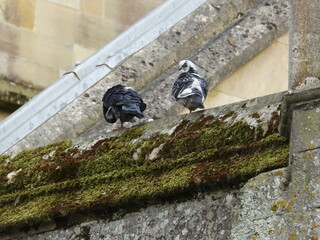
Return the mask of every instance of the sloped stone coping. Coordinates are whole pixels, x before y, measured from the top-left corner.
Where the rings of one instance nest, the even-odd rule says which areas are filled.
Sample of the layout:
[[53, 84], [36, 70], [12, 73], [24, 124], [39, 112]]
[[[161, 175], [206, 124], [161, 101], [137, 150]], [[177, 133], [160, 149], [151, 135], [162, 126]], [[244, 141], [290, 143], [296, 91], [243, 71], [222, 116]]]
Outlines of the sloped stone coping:
[[268, 96], [221, 107], [156, 121], [106, 135], [92, 133], [77, 140], [59, 142], [35, 149], [23, 151], [14, 157], [0, 155], [0, 232], [4, 234], [21, 229], [33, 232], [39, 227], [46, 226], [45, 230], [69, 226], [98, 217], [112, 220], [124, 214], [149, 205], [175, 200], [187, 199], [201, 192], [232, 187], [237, 188], [244, 182], [260, 173], [288, 165], [289, 149], [288, 141], [278, 134], [279, 108], [283, 93]]

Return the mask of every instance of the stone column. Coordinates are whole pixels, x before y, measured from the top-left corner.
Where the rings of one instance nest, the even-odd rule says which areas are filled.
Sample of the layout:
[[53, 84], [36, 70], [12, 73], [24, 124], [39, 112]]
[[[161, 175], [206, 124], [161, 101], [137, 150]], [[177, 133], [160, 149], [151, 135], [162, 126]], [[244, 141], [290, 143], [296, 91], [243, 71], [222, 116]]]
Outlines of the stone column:
[[280, 132], [289, 137], [290, 135], [290, 162], [291, 176], [287, 190], [286, 196], [288, 204], [287, 212], [284, 219], [286, 228], [284, 231], [292, 239], [319, 239], [320, 235], [320, 87], [319, 81], [320, 75], [320, 0], [290, 0], [291, 8], [289, 30], [290, 28], [289, 53], [289, 93], [285, 97], [282, 106], [282, 112]]
[[[315, 79], [319, 79], [320, 75], [320, 0], [290, 0], [290, 12], [289, 35], [289, 89], [295, 89], [306, 81], [314, 81]], [[305, 84], [310, 84], [306, 82]]]

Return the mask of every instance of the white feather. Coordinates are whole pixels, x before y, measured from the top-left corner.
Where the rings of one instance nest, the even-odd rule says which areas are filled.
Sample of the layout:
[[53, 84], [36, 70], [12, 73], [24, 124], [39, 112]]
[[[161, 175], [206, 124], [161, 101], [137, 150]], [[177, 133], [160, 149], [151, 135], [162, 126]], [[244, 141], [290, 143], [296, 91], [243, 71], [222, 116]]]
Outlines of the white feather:
[[193, 95], [195, 93], [193, 93], [191, 88], [187, 88], [179, 94], [177, 98], [185, 98], [185, 97]]
[[200, 81], [198, 79], [194, 79], [192, 83], [191, 88], [195, 88], [202, 92], [202, 87], [201, 89]]
[[125, 90], [130, 90], [128, 89], [135, 90], [131, 87], [124, 87]]

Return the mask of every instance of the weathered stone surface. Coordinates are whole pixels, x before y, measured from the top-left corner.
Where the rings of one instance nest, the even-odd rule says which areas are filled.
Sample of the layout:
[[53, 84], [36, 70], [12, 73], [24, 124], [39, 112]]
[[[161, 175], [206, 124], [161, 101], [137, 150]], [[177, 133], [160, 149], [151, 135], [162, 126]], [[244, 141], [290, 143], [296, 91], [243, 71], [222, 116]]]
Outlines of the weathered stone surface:
[[306, 0], [300, 1], [290, 0], [291, 8], [290, 15], [291, 19], [290, 26], [291, 31], [290, 32], [289, 61], [290, 65], [289, 74], [289, 88], [294, 89], [300, 85], [308, 78], [313, 78], [311, 77], [319, 78], [320, 74], [320, 45], [318, 44], [320, 40], [319, 30], [320, 20], [319, 11], [320, 13], [320, 4], [319, 0]]
[[298, 205], [297, 209], [292, 209], [297, 211], [301, 208], [309, 211], [320, 207], [320, 173], [318, 169], [320, 165], [320, 152], [319, 147], [318, 149], [312, 150], [307, 151], [299, 153], [292, 153], [294, 154], [292, 162], [292, 181], [290, 190], [290, 194], [297, 197], [297, 201], [296, 201]]
[[66, 230], [59, 230], [42, 234], [32, 237], [24, 237], [23, 239], [33, 240], [48, 239], [57, 240], [64, 239], [68, 240], [75, 239], [117, 240], [130, 239], [134, 240], [145, 239], [166, 239], [170, 240], [179, 239], [211, 239], [222, 240], [230, 237], [231, 220], [233, 216], [233, 211], [237, 201], [234, 192], [230, 191], [225, 193], [218, 192], [204, 196], [203, 199], [196, 199], [181, 203], [169, 204], [153, 206], [134, 213], [128, 214], [120, 220], [112, 221], [106, 221], [102, 220], [85, 223]]
[[[53, 141], [66, 139], [65, 130], [57, 131], [51, 126], [72, 118], [77, 136], [81, 135], [84, 130], [88, 130], [96, 124], [103, 125], [99, 123], [103, 117], [101, 109], [101, 97], [107, 88], [120, 83], [132, 86], [141, 92], [148, 106], [145, 112], [146, 120], [158, 118], [162, 116], [174, 115], [181, 111], [181, 106], [173, 102], [170, 96], [170, 90], [174, 79], [177, 75], [176, 63], [183, 58], [187, 57], [196, 62], [201, 68], [207, 71], [204, 75], [213, 86], [260, 51], [287, 30], [287, 6], [285, 1], [271, 1], [264, 4], [257, 0], [253, 1], [236, 0], [238, 2], [227, 0], [222, 2], [213, 0], [207, 2], [153, 42], [129, 58], [102, 80], [86, 92], [91, 97], [80, 96], [40, 127], [9, 150], [11, 153], [20, 151], [28, 146], [37, 147], [33, 142], [40, 134], [46, 133], [47, 138], [43, 140], [43, 146]], [[113, 129], [114, 125], [105, 125], [106, 131]], [[85, 121], [81, 119], [88, 114], [90, 108], [90, 117], [86, 117]], [[229, 25], [227, 31], [221, 33]]]
[[290, 169], [290, 182], [284, 196], [286, 201], [279, 202], [286, 210], [283, 216], [283, 220], [286, 227], [283, 227], [283, 232], [295, 239], [318, 239], [320, 231], [319, 228], [319, 210], [320, 202], [319, 198], [320, 182], [320, 175], [318, 170], [320, 153], [319, 150], [319, 128], [320, 120], [319, 116], [320, 112], [319, 107], [319, 90], [312, 84], [303, 88], [297, 87], [293, 94], [285, 96], [286, 101], [284, 103], [286, 111], [282, 118], [282, 122], [290, 122], [291, 133], [290, 138], [290, 160], [291, 164]]
[[[282, 98], [285, 92], [248, 100], [239, 102], [197, 112], [197, 114], [189, 114], [177, 116], [170, 116], [154, 121], [149, 122], [148, 124], [150, 131], [168, 132], [169, 126], [174, 126], [184, 119], [185, 120], [195, 120], [199, 114], [212, 115], [210, 116], [218, 117], [226, 114], [230, 114], [230, 117], [224, 120], [230, 123], [234, 123], [239, 121], [247, 123], [253, 127], [259, 127], [265, 135], [271, 125], [270, 120], [272, 116], [276, 117], [279, 112], [280, 104]], [[87, 138], [90, 140], [95, 138], [98, 135], [102, 137], [117, 134], [117, 132], [111, 130], [106, 127], [106, 123], [103, 121], [93, 128], [83, 134], [79, 138], [75, 139], [75, 143]], [[276, 123], [274, 127], [278, 126]]]
[[[302, 90], [297, 88], [295, 91], [289, 91], [284, 97], [281, 106], [281, 120], [280, 124], [279, 129], [280, 134], [289, 138], [291, 132], [302, 131], [301, 134], [313, 136], [311, 135], [314, 134], [309, 131], [313, 130], [307, 126], [304, 126], [304, 130], [300, 129], [302, 124], [306, 124], [305, 119], [301, 118], [306, 118], [311, 126], [315, 131], [316, 129], [313, 123], [310, 122], [311, 118], [309, 110], [316, 108], [316, 113], [320, 112], [319, 111], [318, 107], [320, 99], [320, 93], [319, 89], [316, 85], [312, 85], [307, 87]], [[293, 117], [294, 113], [299, 118], [296, 120], [302, 120], [304, 123], [297, 123], [301, 126], [298, 128], [290, 128], [296, 122], [293, 122]], [[304, 140], [294, 139], [295, 142], [292, 143], [296, 145]], [[317, 122], [317, 115], [313, 115], [313, 120]], [[303, 112], [305, 112], [308, 111], [309, 115], [306, 116]], [[295, 113], [296, 109], [300, 113]], [[309, 143], [302, 143], [305, 144], [311, 144]]]
[[[286, 201], [284, 199], [284, 191], [287, 187], [290, 172], [289, 169], [280, 169], [270, 172], [261, 174], [254, 178], [249, 180], [239, 192], [239, 204], [237, 207], [237, 215], [234, 219], [232, 227], [231, 239], [276, 239], [286, 239], [286, 236], [281, 229], [286, 227], [283, 218], [283, 214], [285, 211]], [[285, 201], [283, 205], [279, 206], [279, 201]]]
[[16, 0], [14, 0], [8, 1], [7, 0], [2, 2], [4, 6], [0, 9], [0, 11], [3, 11], [4, 20], [19, 27], [21, 26], [29, 29], [33, 29], [35, 21], [35, 2], [31, 0], [22, 1]]
[[[288, 33], [286, 33], [279, 38], [244, 65], [238, 69], [208, 92], [208, 95], [204, 105], [208, 107], [215, 107], [221, 105], [229, 104], [234, 102], [257, 97], [282, 91], [286, 91], [288, 88]], [[244, 88], [239, 86], [247, 86]]]
[[311, 240], [313, 235], [318, 235], [318, 220], [311, 220], [303, 226], [294, 220], [317, 215], [315, 212], [290, 213], [288, 206], [295, 207], [295, 200], [286, 201], [284, 194], [288, 184], [290, 168], [284, 168], [261, 174], [249, 180], [240, 190], [234, 190], [226, 189], [201, 196], [192, 200], [183, 202], [152, 206], [124, 216], [120, 219], [112, 221], [104, 220], [96, 220], [80, 224], [64, 230], [58, 230], [32, 236], [20, 238], [29, 240], [52, 239], [97, 239], [101, 240], [134, 239], [234, 239], [240, 240], [255, 239], [288, 239], [293, 236], [302, 237], [300, 228]]
[[0, 109], [3, 109], [9, 111], [13, 111], [17, 109], [28, 101], [28, 100], [39, 92], [39, 90], [31, 88], [25, 85], [19, 84], [1, 75], [0, 76]]
[[[139, 208], [175, 200], [186, 200], [204, 193], [210, 193], [205, 199], [211, 199], [210, 191], [216, 196], [207, 207], [207, 203], [193, 204], [189, 207], [166, 206], [168, 214], [162, 217], [168, 218], [167, 224], [157, 223], [162, 218], [148, 212], [141, 216], [141, 228], [134, 228], [137, 224], [130, 219], [131, 224], [126, 223], [123, 232], [117, 233], [118, 228], [114, 229], [112, 223], [107, 224], [106, 234], [111, 238], [119, 239], [141, 234], [148, 237], [155, 233], [159, 238], [202, 239], [225, 239], [230, 233], [238, 199], [236, 190], [230, 191], [230, 188], [237, 188], [250, 178], [262, 172], [286, 166], [288, 162], [288, 141], [277, 133], [279, 117], [279, 105], [283, 94], [273, 95], [185, 115], [165, 118], [121, 131], [106, 132], [102, 128], [86, 134], [74, 141], [67, 141], [56, 143], [36, 149], [22, 152], [15, 156], [0, 156], [0, 232], [4, 235], [23, 227], [30, 229], [29, 234], [54, 228], [73, 226], [89, 220], [100, 218], [114, 220], [122, 217], [125, 213], [136, 212]], [[181, 213], [191, 211], [189, 217], [178, 219], [174, 217], [181, 207]], [[154, 227], [150, 228], [144, 220], [150, 213], [154, 218]], [[39, 223], [47, 224], [45, 229], [36, 227]], [[81, 232], [88, 232], [88, 228], [77, 230]], [[96, 230], [92, 234], [92, 239], [97, 237]], [[261, 187], [268, 192], [271, 187]], [[60, 126], [52, 126], [58, 130]], [[119, 226], [117, 221], [114, 226]]]
[[319, 137], [320, 127], [319, 123], [320, 121], [320, 108], [319, 104], [314, 106], [306, 106], [302, 109], [297, 110], [293, 112], [292, 127], [294, 123], [294, 126], [291, 131], [291, 134], [298, 137], [292, 139], [291, 145], [293, 149], [293, 153], [296, 153], [310, 149], [311, 150], [320, 147], [320, 135]]

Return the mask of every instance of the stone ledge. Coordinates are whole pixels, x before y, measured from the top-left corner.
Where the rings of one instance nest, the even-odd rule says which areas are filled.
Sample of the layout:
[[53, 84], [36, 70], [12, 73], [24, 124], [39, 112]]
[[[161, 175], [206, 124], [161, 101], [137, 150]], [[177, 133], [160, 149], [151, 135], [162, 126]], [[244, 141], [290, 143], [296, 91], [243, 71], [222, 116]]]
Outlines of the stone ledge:
[[26, 86], [22, 84], [16, 83], [10, 80], [6, 77], [0, 75], [0, 109], [8, 110], [9, 111], [13, 111], [17, 109], [24, 104], [32, 97], [36, 95], [39, 91], [39, 90]]
[[74, 142], [68, 141], [60, 142], [36, 149], [24, 151], [13, 157], [0, 156], [0, 183], [0, 230], [4, 234], [13, 229], [24, 227], [28, 229], [39, 224], [48, 224], [47, 228], [72, 225], [99, 217], [113, 219], [127, 212], [135, 211], [144, 206], [180, 199], [187, 199], [192, 196], [215, 189], [238, 188], [241, 184], [259, 173], [288, 165], [288, 142], [277, 133], [280, 100], [284, 94], [277, 94], [186, 115], [163, 119], [121, 131], [101, 134], [97, 132], [83, 137]]
[[292, 115], [294, 110], [305, 108], [306, 109], [319, 104], [320, 98], [320, 90], [319, 86], [315, 86], [315, 87], [304, 90], [299, 90], [287, 93], [288, 94], [284, 95], [283, 101], [281, 106], [281, 110], [279, 130], [280, 134], [288, 138], [290, 137], [291, 131]]

